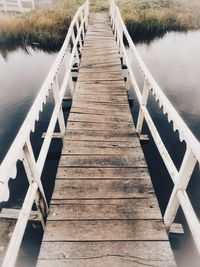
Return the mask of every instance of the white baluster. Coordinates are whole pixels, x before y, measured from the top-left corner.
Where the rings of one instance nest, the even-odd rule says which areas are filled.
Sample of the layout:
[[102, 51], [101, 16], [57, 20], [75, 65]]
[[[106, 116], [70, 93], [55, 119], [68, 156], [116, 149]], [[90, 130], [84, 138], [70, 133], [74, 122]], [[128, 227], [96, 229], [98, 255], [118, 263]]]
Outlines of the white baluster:
[[164, 217], [164, 221], [167, 228], [168, 229], [169, 229], [174, 220], [175, 217], [180, 204], [178, 200], [177, 194], [178, 190], [186, 190], [187, 187], [194, 169], [196, 164], [197, 160], [194, 155], [190, 148], [187, 148], [178, 176], [176, 179], [177, 181], [175, 185], [169, 201], [168, 204]]

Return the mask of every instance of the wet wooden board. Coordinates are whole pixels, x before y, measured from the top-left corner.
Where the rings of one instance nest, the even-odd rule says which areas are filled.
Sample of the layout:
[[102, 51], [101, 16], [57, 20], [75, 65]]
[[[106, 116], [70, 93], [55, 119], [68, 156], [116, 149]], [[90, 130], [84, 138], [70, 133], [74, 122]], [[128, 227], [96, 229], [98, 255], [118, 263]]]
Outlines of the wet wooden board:
[[134, 156], [135, 153], [140, 153], [141, 149], [140, 147], [132, 147], [128, 148], [120, 147], [84, 147], [73, 146], [73, 144], [72, 143], [69, 147], [65, 146], [63, 149], [63, 155], [84, 155], [82, 154], [90, 155], [94, 154], [95, 155], [112, 155], [116, 154], [123, 155], [130, 155]]
[[132, 155], [119, 155], [115, 154], [111, 155], [101, 155], [103, 154], [95, 155], [91, 155], [93, 154], [87, 155], [61, 155], [60, 162], [59, 166], [72, 167], [80, 167], [78, 166], [87, 167], [104, 167], [106, 168], [111, 167], [113, 168], [118, 167], [122, 168], [133, 167], [145, 167], [147, 166], [142, 152], [141, 153], [141, 149], [138, 153], [133, 153], [135, 154], [134, 158]]
[[67, 125], [68, 127], [68, 129], [75, 130], [88, 130], [103, 131], [107, 130], [111, 131], [126, 132], [132, 133], [134, 129], [135, 128], [131, 125], [127, 123], [120, 123], [120, 125], [117, 123], [108, 123], [90, 122], [85, 122], [69, 120]]
[[109, 95], [105, 96], [99, 95], [101, 96], [97, 95], [89, 95], [86, 97], [85, 95], [81, 95], [75, 94], [73, 97], [74, 100], [81, 101], [87, 99], [88, 102], [106, 103], [112, 102], [117, 103], [122, 103], [123, 105], [124, 101], [127, 101], [127, 97], [126, 95], [124, 96]]
[[71, 112], [69, 116], [69, 121], [79, 122], [83, 121], [84, 122], [89, 122], [106, 123], [118, 123], [116, 124], [123, 123], [128, 123], [131, 125], [133, 125], [133, 120], [131, 115], [129, 112], [129, 115], [125, 116], [122, 117], [113, 115], [111, 116], [108, 114], [104, 115], [88, 114], [75, 113]]
[[62, 153], [59, 164], [48, 218], [37, 266], [42, 267], [66, 266], [75, 267], [125, 267], [158, 266], [171, 267], [176, 266], [158, 204], [149, 174], [147, 166], [135, 128], [129, 106], [119, 53], [110, 25], [108, 16], [104, 13], [90, 14], [89, 25], [85, 40], [78, 78], [63, 143]]
[[[79, 266], [96, 267], [119, 267], [123, 266], [130, 267], [152, 266], [163, 267], [175, 267], [173, 256], [168, 242], [161, 241], [153, 242], [129, 242], [124, 242], [63, 242], [44, 242], [42, 245], [43, 255], [39, 262], [38, 266], [41, 267], [57, 266], [62, 267], [70, 266], [75, 267]], [[63, 249], [63, 253], [60, 249], [61, 246]]]
[[154, 197], [147, 197], [149, 198], [139, 199], [136, 198], [132, 199], [109, 199], [75, 200], [55, 199], [51, 207], [51, 210], [48, 219], [54, 221], [55, 219], [60, 221], [67, 220], [115, 220], [148, 219], [162, 219], [159, 211], [157, 202]]
[[84, 130], [86, 131], [80, 130], [67, 130], [64, 139], [64, 141], [71, 141], [75, 140], [86, 141], [124, 141], [126, 142], [131, 141], [129, 142], [136, 140], [134, 141], [138, 142], [138, 138], [136, 133], [122, 132], [116, 131], [118, 132], [108, 131], [102, 131]]
[[152, 189], [152, 185], [148, 179], [144, 179], [118, 180], [110, 179], [112, 180], [105, 180], [101, 179], [95, 180], [91, 180], [75, 181], [71, 179], [66, 181], [64, 179], [58, 180], [55, 186], [54, 194], [53, 195], [53, 199], [120, 199], [135, 198], [140, 199], [151, 197], [154, 195], [154, 191]]
[[88, 179], [116, 179], [114, 180], [120, 179], [118, 180], [125, 179], [144, 179], [148, 178], [149, 180], [149, 174], [147, 168], [124, 168], [126, 169], [118, 168], [82, 168], [84, 167], [76, 168], [67, 168], [59, 167], [58, 170], [57, 175], [57, 179], [81, 179], [79, 180]]
[[46, 241], [95, 241], [124, 241], [138, 241], [153, 240], [151, 241], [160, 240], [168, 240], [167, 234], [163, 222], [160, 220], [86, 220], [80, 220], [76, 221], [48, 221], [46, 231], [43, 240]]
[[[71, 112], [75, 113], [88, 114], [103, 115], [107, 115], [109, 114], [111, 116], [121, 116], [122, 118], [125, 117], [131, 113], [128, 113], [128, 109], [127, 112], [123, 112], [122, 116], [120, 113], [122, 112], [118, 109], [119, 110], [115, 110], [107, 109], [109, 110], [104, 109], [100, 109], [85, 107], [76, 107], [76, 106], [71, 108]], [[118, 127], [120, 126], [118, 123]]]
[[128, 111], [129, 113], [130, 111], [128, 104], [129, 103], [124, 104], [120, 104], [108, 103], [110, 104], [104, 103], [98, 103], [83, 101], [73, 101], [73, 104], [72, 109], [73, 107], [82, 108], [87, 108], [96, 109], [102, 111], [102, 110], [109, 111], [111, 114], [114, 111], [121, 111], [119, 110], [123, 109], [123, 114], [125, 111], [126, 115]]

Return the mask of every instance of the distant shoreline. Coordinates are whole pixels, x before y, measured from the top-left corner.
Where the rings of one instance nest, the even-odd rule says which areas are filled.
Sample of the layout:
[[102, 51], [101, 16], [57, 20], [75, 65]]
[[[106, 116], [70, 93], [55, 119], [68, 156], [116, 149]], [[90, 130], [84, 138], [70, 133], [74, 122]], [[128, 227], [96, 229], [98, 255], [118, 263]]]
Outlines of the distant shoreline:
[[[35, 46], [48, 51], [58, 51], [63, 43], [65, 37], [71, 20], [78, 6], [77, 2], [79, 2], [79, 6], [84, 0], [77, 1], [73, 0], [59, 2], [59, 0], [51, 9], [45, 10], [37, 10], [27, 14], [16, 15], [6, 15], [0, 14], [0, 49], [12, 50], [18, 47]], [[193, 0], [192, 3], [188, 0], [122, 0], [116, 2], [119, 6], [127, 26], [129, 32], [134, 40], [135, 41], [141, 41], [163, 35], [167, 32], [172, 31], [185, 31], [197, 29], [200, 29], [200, 0]], [[107, 0], [98, 1], [96, 0], [91, 0], [91, 11], [108, 11], [108, 7]]]

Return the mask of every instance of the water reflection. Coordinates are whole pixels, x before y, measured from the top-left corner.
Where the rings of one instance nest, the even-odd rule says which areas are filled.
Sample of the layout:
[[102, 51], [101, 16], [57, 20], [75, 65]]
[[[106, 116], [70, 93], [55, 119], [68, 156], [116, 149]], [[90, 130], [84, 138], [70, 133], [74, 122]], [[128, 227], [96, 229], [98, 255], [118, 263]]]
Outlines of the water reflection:
[[0, 58], [0, 88], [1, 86], [0, 95], [0, 160], [2, 160], [5, 154], [14, 138], [24, 119], [33, 102], [33, 101], [45, 78], [56, 55], [52, 55], [42, 52], [37, 52], [29, 48], [29, 52], [19, 49], [8, 54], [6, 61], [1, 55]]
[[[137, 47], [144, 61], [150, 70], [156, 80], [177, 110], [198, 139], [200, 139], [200, 107], [199, 103], [200, 95], [199, 72], [200, 68], [200, 55], [199, 51], [200, 43], [200, 31], [184, 33], [168, 33], [161, 39], [157, 39], [150, 43], [137, 44]], [[165, 210], [173, 185], [158, 153], [152, 141], [143, 146], [145, 154], [156, 191], [162, 212]], [[148, 106], [156, 124], [160, 130], [160, 133], [176, 165], [179, 166], [185, 150], [185, 144], [179, 143], [178, 134], [173, 132], [171, 124], [168, 124], [166, 116], [163, 116], [155, 101], [151, 98]], [[184, 224], [185, 235], [177, 239], [171, 239], [171, 244], [174, 250], [178, 266], [183, 267], [195, 267], [199, 266], [200, 259], [195, 249], [194, 243], [186, 224], [185, 219], [180, 209], [177, 220]], [[187, 191], [195, 207], [195, 211], [200, 215], [199, 198], [199, 191], [200, 185], [199, 176], [194, 173]], [[139, 81], [140, 86], [142, 89], [143, 78], [137, 67], [133, 58], [133, 63], [135, 75]], [[134, 114], [138, 108], [136, 104], [134, 108]], [[144, 131], [147, 131], [146, 126]]]

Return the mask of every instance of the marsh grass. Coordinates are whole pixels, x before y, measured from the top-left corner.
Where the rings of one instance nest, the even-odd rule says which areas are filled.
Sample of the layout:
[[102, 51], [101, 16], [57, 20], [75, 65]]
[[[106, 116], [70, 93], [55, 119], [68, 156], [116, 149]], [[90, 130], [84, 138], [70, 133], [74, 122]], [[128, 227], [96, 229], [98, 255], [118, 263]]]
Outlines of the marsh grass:
[[[37, 45], [44, 49], [51, 50], [58, 50], [63, 42], [72, 17], [77, 9], [85, 0], [56, 0], [53, 6], [47, 10], [37, 10], [24, 15], [0, 15], [0, 48], [7, 47], [16, 46]], [[192, 29], [200, 29], [200, 0], [189, 1], [191, 0], [118, 0], [116, 1], [119, 6], [129, 31], [135, 40], [146, 38], [149, 36], [158, 36], [162, 35], [168, 31], [186, 31]], [[90, 8], [92, 12], [101, 11], [108, 11], [108, 0], [90, 0]]]

